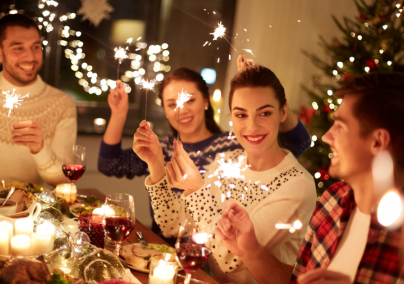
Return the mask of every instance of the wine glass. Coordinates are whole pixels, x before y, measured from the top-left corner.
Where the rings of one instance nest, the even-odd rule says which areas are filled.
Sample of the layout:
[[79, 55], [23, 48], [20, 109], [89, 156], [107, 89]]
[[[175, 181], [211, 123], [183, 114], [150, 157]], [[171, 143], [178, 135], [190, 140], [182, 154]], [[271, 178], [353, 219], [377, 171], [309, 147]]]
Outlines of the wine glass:
[[[114, 252], [119, 258], [119, 252], [123, 241], [128, 238], [135, 227], [135, 207], [134, 198], [132, 195], [121, 193], [114, 193], [108, 195], [105, 201], [105, 205], [103, 213], [103, 224], [105, 232], [109, 238], [115, 242], [115, 248]], [[109, 208], [110, 210], [106, 209]]]
[[212, 225], [201, 225], [203, 224], [196, 225], [191, 217], [188, 217], [180, 227], [175, 246], [177, 257], [183, 268], [186, 273], [185, 284], [190, 284], [191, 273], [199, 269], [206, 264], [208, 258], [211, 254], [212, 232]]
[[85, 170], [86, 162], [86, 150], [84, 146], [76, 145], [66, 147], [62, 169], [65, 176], [69, 179], [71, 187], [70, 188], [70, 195], [68, 200], [73, 203], [76, 198], [77, 192], [73, 192], [73, 188], [74, 182], [78, 180], [83, 174]]

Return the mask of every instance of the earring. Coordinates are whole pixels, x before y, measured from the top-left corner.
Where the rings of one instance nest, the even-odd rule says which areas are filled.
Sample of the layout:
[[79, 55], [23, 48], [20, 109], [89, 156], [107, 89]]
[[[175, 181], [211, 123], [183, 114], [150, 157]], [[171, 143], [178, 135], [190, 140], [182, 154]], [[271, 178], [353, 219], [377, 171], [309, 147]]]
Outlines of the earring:
[[208, 106], [207, 107], [206, 105], [205, 110], [208, 110]]

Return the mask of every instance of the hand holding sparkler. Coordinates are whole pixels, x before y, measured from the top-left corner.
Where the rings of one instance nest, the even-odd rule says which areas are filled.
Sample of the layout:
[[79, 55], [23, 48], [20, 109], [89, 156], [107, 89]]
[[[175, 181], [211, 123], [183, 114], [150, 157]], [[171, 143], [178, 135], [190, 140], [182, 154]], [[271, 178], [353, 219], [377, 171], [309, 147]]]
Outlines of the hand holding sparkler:
[[44, 145], [43, 139], [43, 135], [40, 123], [35, 121], [22, 121], [13, 124], [13, 129], [11, 131], [13, 142], [14, 144], [23, 146], [27, 146], [32, 154], [37, 154], [43, 149]]
[[251, 256], [260, 249], [260, 246], [255, 235], [254, 226], [247, 211], [240, 205], [233, 200], [230, 200], [223, 209], [222, 216], [218, 223], [218, 227], [215, 232], [215, 233], [223, 242], [227, 249], [240, 258]]
[[237, 65], [238, 71], [239, 71], [249, 66], [253, 66], [255, 64], [253, 60], [251, 59], [245, 59], [245, 55], [243, 54], [241, 55], [239, 55], [237, 59]]
[[111, 109], [111, 120], [113, 115], [115, 117], [125, 118], [125, 121], [128, 112], [129, 104], [128, 95], [125, 91], [122, 81], [118, 80], [116, 82], [116, 88], [112, 89], [111, 87], [108, 97], [108, 103]]
[[140, 89], [145, 89], [146, 91], [146, 96], [145, 113], [145, 120], [147, 120], [147, 94], [148, 90], [152, 91], [154, 92], [155, 90], [156, 80], [150, 80], [152, 81], [145, 80], [143, 79], [140, 84], [143, 87]]
[[151, 130], [149, 124], [144, 120], [140, 123], [139, 127], [134, 135], [134, 140], [132, 148], [134, 152], [138, 155], [140, 159], [147, 163], [149, 168], [151, 177], [152, 183], [158, 182], [160, 180], [165, 176], [164, 159], [161, 146], [158, 138], [156, 134]]
[[174, 141], [174, 154], [170, 162], [166, 166], [166, 170], [167, 180], [170, 186], [173, 187], [183, 189], [186, 191], [186, 195], [198, 190], [203, 187], [205, 183], [198, 169], [192, 160], [191, 160], [186, 151], [185, 151], [181, 142], [177, 140], [178, 141]]

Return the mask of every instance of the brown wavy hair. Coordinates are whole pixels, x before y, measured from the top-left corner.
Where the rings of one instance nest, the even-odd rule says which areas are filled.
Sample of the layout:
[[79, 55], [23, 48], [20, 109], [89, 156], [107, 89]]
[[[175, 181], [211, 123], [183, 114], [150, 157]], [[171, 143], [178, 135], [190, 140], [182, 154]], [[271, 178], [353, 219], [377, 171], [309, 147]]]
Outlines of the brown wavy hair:
[[[168, 76], [165, 77], [161, 84], [159, 84], [159, 97], [163, 103], [164, 102], [162, 96], [165, 87], [172, 81], [177, 81], [182, 80], [195, 83], [197, 88], [202, 94], [204, 99], [208, 100], [208, 108], [205, 112], [205, 124], [207, 129], [212, 133], [220, 133], [222, 132], [220, 128], [214, 120], [214, 112], [209, 99], [209, 89], [206, 83], [200, 74], [194, 71], [187, 68], [179, 68], [174, 71]], [[170, 127], [175, 137], [177, 134], [177, 130], [173, 128], [170, 123]]]

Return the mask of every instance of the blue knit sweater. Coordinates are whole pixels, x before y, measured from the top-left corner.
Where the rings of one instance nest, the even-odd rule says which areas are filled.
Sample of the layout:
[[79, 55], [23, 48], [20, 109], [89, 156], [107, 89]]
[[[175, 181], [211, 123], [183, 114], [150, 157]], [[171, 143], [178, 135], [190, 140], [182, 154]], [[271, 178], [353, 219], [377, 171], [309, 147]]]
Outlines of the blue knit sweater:
[[[121, 177], [125, 176], [130, 179], [135, 177], [149, 174], [147, 164], [136, 155], [131, 148], [122, 150], [121, 143], [113, 145], [107, 145], [102, 140], [98, 160], [98, 170], [102, 173], [108, 176], [112, 176]], [[212, 162], [218, 152], [219, 153], [241, 149], [242, 147], [236, 138], [229, 138], [229, 133], [226, 132], [218, 134], [214, 134], [210, 137], [198, 143], [183, 143], [184, 148], [199, 169], [202, 170]], [[303, 124], [299, 121], [296, 127], [288, 132], [279, 132], [278, 139], [280, 147], [290, 150], [297, 159], [311, 144], [311, 139]], [[162, 147], [165, 163], [169, 162], [174, 152], [173, 147], [173, 136], [158, 137]]]

